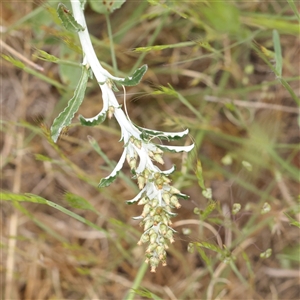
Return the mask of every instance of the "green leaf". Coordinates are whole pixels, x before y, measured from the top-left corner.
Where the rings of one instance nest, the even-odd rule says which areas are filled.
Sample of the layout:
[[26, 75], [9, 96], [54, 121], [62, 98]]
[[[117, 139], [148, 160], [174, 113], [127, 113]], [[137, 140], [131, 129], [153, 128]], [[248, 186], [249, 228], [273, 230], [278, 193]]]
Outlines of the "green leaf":
[[88, 69], [84, 66], [83, 65], [81, 77], [74, 93], [74, 96], [69, 100], [68, 105], [59, 115], [54, 121], [52, 126], [51, 127], [51, 136], [54, 142], [56, 142], [63, 128], [69, 125], [75, 114], [79, 108], [84, 98], [87, 83], [89, 75]]
[[164, 151], [167, 151], [175, 153], [183, 152], [187, 152], [191, 151], [194, 147], [194, 144], [192, 144], [188, 146], [174, 146], [160, 145], [156, 145], [158, 148]]
[[86, 118], [81, 115], [79, 117], [80, 123], [85, 126], [95, 126], [103, 122], [106, 118], [107, 109], [106, 111], [104, 111], [102, 110], [99, 114], [92, 118]]
[[287, 0], [287, 1], [292, 9], [294, 13], [297, 17], [300, 22], [300, 15], [298, 11], [297, 7], [294, 2], [294, 0]]
[[126, 0], [99, 0], [97, 1], [93, 0], [89, 0], [90, 5], [93, 10], [98, 13], [103, 14], [109, 14], [113, 12], [115, 10], [121, 7]]
[[36, 58], [46, 61], [55, 63], [59, 61], [59, 58], [55, 57], [56, 56], [51, 55], [45, 51], [38, 49], [37, 49], [33, 56]]
[[291, 217], [291, 216], [286, 213], [284, 213], [289, 220], [290, 224], [299, 228], [300, 228], [300, 222], [299, 222], [295, 219]]
[[105, 178], [101, 179], [101, 180], [98, 186], [100, 188], [109, 186], [116, 178], [118, 175], [121, 169], [122, 168], [125, 161], [126, 155], [126, 149], [125, 149], [119, 161], [110, 175]]
[[64, 196], [65, 200], [68, 202], [71, 207], [76, 208], [87, 210], [90, 210], [96, 212], [95, 208], [85, 199], [84, 198], [77, 195], [73, 194], [69, 192], [67, 192]]
[[[80, 67], [68, 64], [63, 64], [59, 63], [59, 74], [62, 81], [62, 82], [72, 90], [75, 90], [79, 80], [82, 71]], [[67, 44], [63, 43], [62, 42], [59, 48], [60, 50], [59, 57], [62, 59], [66, 59], [73, 62], [78, 61], [79, 57], [77, 53], [70, 48]]]
[[178, 197], [183, 198], [181, 199], [187, 200], [191, 197], [187, 195], [182, 193], [176, 193], [175, 195]]
[[198, 246], [197, 249], [198, 252], [202, 259], [203, 259], [207, 266], [209, 266], [213, 263], [211, 263], [211, 259], [207, 256], [205, 252], [202, 248]]
[[95, 229], [105, 233], [106, 234], [108, 233], [102, 228], [82, 217], [77, 214], [72, 212], [65, 208], [51, 201], [45, 199], [37, 195], [27, 193], [23, 194], [16, 194], [8, 192], [1, 192], [0, 195], [0, 199], [3, 200], [8, 201], [29, 202], [43, 204], [45, 204], [58, 210], [67, 215]]
[[117, 80], [115, 80], [116, 82], [121, 84], [125, 86], [134, 86], [138, 84], [141, 80], [143, 76], [146, 72], [148, 68], [148, 66], [146, 65], [144, 65], [138, 69], [134, 72], [132, 76], [127, 77], [123, 79]]
[[70, 11], [67, 8], [64, 4], [60, 3], [58, 5], [57, 11], [58, 15], [61, 20], [64, 27], [68, 30], [72, 32], [77, 32], [82, 31], [86, 28], [83, 27], [79, 24], [77, 22]]
[[224, 33], [229, 34], [237, 34], [240, 30], [240, 25], [239, 10], [229, 1], [220, 0], [218, 1], [209, 1], [210, 3], [206, 6], [203, 5], [202, 13], [204, 14], [205, 18], [205, 23], [215, 29], [216, 32]]
[[115, 181], [116, 177], [117, 177], [119, 172], [118, 172], [113, 176], [111, 176], [107, 178], [103, 178], [101, 179], [99, 184], [98, 185], [99, 188], [107, 187], [108, 186]]
[[207, 242], [197, 242], [194, 244], [198, 247], [199, 247], [211, 250], [218, 253], [223, 253], [223, 250], [221, 249], [217, 246]]
[[35, 154], [35, 159], [39, 161], [51, 161], [49, 162], [53, 161], [53, 159], [47, 156], [45, 156], [41, 154]]
[[215, 201], [211, 200], [209, 200], [207, 205], [205, 209], [200, 214], [200, 216], [201, 220], [205, 220], [216, 208], [217, 207], [217, 203]]
[[144, 140], [147, 140], [153, 137], [154, 136], [156, 136], [161, 139], [172, 140], [176, 140], [180, 139], [186, 135], [187, 135], [189, 131], [188, 129], [181, 132], [166, 132], [153, 130], [137, 126], [138, 125], [134, 125], [143, 133], [139, 136]]
[[135, 294], [145, 298], [156, 300], [161, 300], [163, 299], [152, 293], [152, 292], [145, 288], [140, 288], [138, 289], [132, 289], [132, 290]]
[[195, 171], [196, 175], [196, 178], [197, 176], [199, 186], [204, 190], [206, 190], [206, 188], [204, 182], [203, 174], [202, 165], [200, 160], [197, 160], [196, 173]]
[[14, 65], [15, 66], [21, 69], [24, 69], [25, 65], [20, 61], [15, 59], [10, 56], [9, 56], [2, 54], [1, 55], [2, 59], [3, 58]]
[[277, 30], [273, 30], [273, 39], [275, 54], [276, 68], [275, 66], [276, 74], [279, 77], [283, 76], [282, 75], [282, 56], [281, 51], [280, 38]]

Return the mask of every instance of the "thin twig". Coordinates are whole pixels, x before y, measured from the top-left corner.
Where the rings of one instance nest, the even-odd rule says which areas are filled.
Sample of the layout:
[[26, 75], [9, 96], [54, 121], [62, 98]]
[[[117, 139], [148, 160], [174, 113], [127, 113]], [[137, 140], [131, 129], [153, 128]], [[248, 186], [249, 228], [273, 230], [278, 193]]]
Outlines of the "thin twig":
[[25, 56], [18, 52], [14, 49], [8, 45], [3, 41], [0, 38], [0, 49], [4, 49], [14, 56], [26, 63], [28, 65], [38, 70], [39, 71], [44, 71], [44, 68], [39, 65], [34, 63], [27, 58]]

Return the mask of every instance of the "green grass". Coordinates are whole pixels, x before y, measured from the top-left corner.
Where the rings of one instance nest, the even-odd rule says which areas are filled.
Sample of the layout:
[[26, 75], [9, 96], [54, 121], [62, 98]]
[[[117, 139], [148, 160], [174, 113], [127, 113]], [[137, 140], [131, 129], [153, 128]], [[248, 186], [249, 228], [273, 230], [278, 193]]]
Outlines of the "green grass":
[[[131, 120], [137, 125], [158, 130], [174, 131], [190, 128], [190, 135], [185, 144], [195, 143], [195, 149], [188, 155], [172, 153], [165, 155], [166, 163], [175, 162], [178, 168], [172, 177], [174, 185], [190, 196], [190, 200], [181, 201], [182, 207], [174, 219], [175, 241], [169, 248], [166, 267], [160, 267], [152, 275], [144, 262], [144, 248], [137, 245], [142, 229], [131, 218], [141, 214], [140, 206], [126, 204], [138, 191], [127, 165], [118, 178], [110, 187], [99, 189], [97, 183], [111, 172], [122, 151], [119, 128], [113, 118], [93, 128], [83, 127], [75, 120], [59, 138], [56, 145], [51, 141], [49, 129], [54, 119], [72, 96], [80, 74], [81, 53], [77, 35], [66, 31], [55, 14], [58, 0], [43, 3], [1, 2], [3, 26], [2, 41], [20, 54], [21, 58], [3, 48], [1, 79], [3, 99], [1, 124], [2, 164], [1, 222], [3, 235], [1, 244], [3, 257], [2, 274], [4, 284], [1, 296], [6, 299], [239, 299], [247, 294], [250, 299], [298, 299], [297, 280], [299, 240], [299, 80], [297, 40], [299, 33], [299, 15], [296, 1], [254, 3], [235, 0], [230, 2], [198, 1], [152, 1], [128, 2], [108, 18], [87, 9], [86, 16], [92, 40], [102, 65], [116, 76], [128, 76], [145, 63], [149, 69], [139, 85], [127, 88], [127, 107]], [[95, 80], [89, 80], [87, 93], [79, 113], [89, 118], [99, 112], [102, 106], [101, 94]], [[295, 109], [289, 112], [271, 109], [274, 104]], [[44, 68], [43, 73], [27, 64], [27, 59]], [[123, 105], [123, 90], [115, 93]], [[265, 104], [264, 108], [257, 108], [253, 102]], [[212, 189], [212, 200], [206, 193]], [[244, 107], [234, 100], [244, 101]], [[232, 211], [240, 205], [240, 211]], [[207, 96], [214, 97], [212, 103]]]

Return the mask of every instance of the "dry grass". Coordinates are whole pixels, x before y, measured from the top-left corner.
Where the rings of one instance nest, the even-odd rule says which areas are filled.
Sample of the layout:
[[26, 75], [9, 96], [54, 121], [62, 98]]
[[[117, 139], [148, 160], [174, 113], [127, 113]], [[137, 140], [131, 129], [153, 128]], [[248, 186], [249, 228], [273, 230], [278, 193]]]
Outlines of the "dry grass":
[[[166, 157], [167, 167], [174, 160], [179, 167], [173, 178], [175, 184], [192, 197], [184, 203], [173, 223], [178, 233], [168, 255], [168, 267], [160, 268], [153, 275], [147, 270], [138, 289], [146, 289], [154, 294], [136, 295], [136, 299], [159, 296], [163, 299], [299, 299], [299, 228], [291, 226], [285, 212], [300, 222], [297, 198], [299, 191], [299, 109], [286, 89], [277, 82], [273, 72], [251, 47], [252, 40], [272, 50], [272, 27], [266, 22], [277, 15], [284, 21], [282, 26], [275, 23], [280, 34], [283, 57], [283, 74], [298, 97], [300, 93], [299, 80], [299, 35], [288, 31], [289, 24], [298, 24], [288, 3], [278, 1], [257, 3], [235, 1], [243, 33], [234, 35], [222, 31], [205, 10], [203, 2], [174, 2], [171, 11], [160, 5], [150, 7], [147, 3], [130, 1], [111, 17], [119, 70], [129, 71], [143, 53], [132, 52], [134, 48], [156, 45], [175, 44], [188, 41], [208, 41], [214, 50], [208, 50], [198, 42], [193, 45], [148, 52], [140, 64], [146, 63], [150, 67], [142, 83], [127, 90], [127, 104], [131, 119], [143, 127], [170, 131], [189, 127], [197, 148], [188, 158], [172, 154]], [[17, 68], [5, 60], [1, 60], [0, 77], [2, 126], [1, 145], [2, 189], [16, 194], [33, 193], [58, 204], [83, 217], [104, 230], [96, 230], [49, 206], [27, 202], [1, 201], [1, 298], [6, 299], [122, 299], [132, 287], [144, 258], [144, 249], [136, 245], [141, 230], [132, 217], [140, 214], [140, 207], [126, 205], [124, 200], [131, 199], [136, 193], [136, 188], [127, 181], [120, 178], [108, 188], [99, 190], [96, 183], [112, 169], [91, 147], [87, 139], [88, 134], [94, 137], [109, 160], [118, 160], [120, 154], [119, 129], [113, 119], [95, 128], [72, 126], [60, 139], [56, 147], [50, 143], [45, 133], [72, 93], [71, 71], [61, 70], [60, 66], [32, 58], [36, 47], [59, 57], [65, 54], [65, 58], [80, 62], [80, 55], [69, 51], [60, 38], [49, 34], [50, 29], [56, 28], [45, 5], [42, 16], [31, 14], [39, 6], [34, 2], [23, 3], [11, 1], [0, 3], [3, 28], [9, 28], [15, 24], [15, 28], [2, 34], [2, 42], [11, 47], [24, 58], [44, 68], [44, 72], [36, 71], [66, 86], [66, 92]], [[111, 64], [105, 18], [87, 10], [90, 29], [101, 61]], [[205, 220], [194, 213], [195, 207], [205, 211], [209, 205], [202, 195], [194, 169], [197, 159], [202, 161], [205, 185], [212, 188], [217, 205]], [[94, 116], [101, 107], [101, 97], [94, 81], [90, 86], [85, 102], [79, 112], [85, 116]], [[227, 265], [215, 251], [201, 247], [193, 253], [186, 251], [189, 242], [205, 242], [228, 250], [228, 258], [235, 258]], [[73, 208], [65, 197], [66, 191], [88, 200], [97, 212]], [[178, 98], [166, 94], [151, 95], [157, 88], [169, 84], [187, 100], [192, 109]], [[237, 215], [231, 215], [232, 203], [241, 203], [242, 209]], [[271, 205], [270, 213], [260, 213], [265, 201]], [[260, 253], [272, 248], [272, 255], [265, 259], [260, 258]], [[251, 173], [242, 166], [242, 161], [248, 161], [252, 167]], [[27, 14], [30, 21], [18, 25], [18, 21]], [[258, 22], [260, 14], [267, 20], [263, 27]], [[235, 109], [231, 109], [226, 99], [235, 100]], [[14, 56], [7, 47], [2, 47], [3, 54]], [[232, 158], [232, 164], [224, 164], [224, 156]], [[181, 229], [191, 229], [191, 234], [185, 235]], [[155, 18], [141, 18], [150, 12]], [[122, 172], [130, 177], [127, 165]], [[124, 97], [120, 91], [117, 98], [122, 102]], [[42, 155], [50, 159], [37, 159], [37, 155]], [[228, 47], [237, 41], [237, 47]]]

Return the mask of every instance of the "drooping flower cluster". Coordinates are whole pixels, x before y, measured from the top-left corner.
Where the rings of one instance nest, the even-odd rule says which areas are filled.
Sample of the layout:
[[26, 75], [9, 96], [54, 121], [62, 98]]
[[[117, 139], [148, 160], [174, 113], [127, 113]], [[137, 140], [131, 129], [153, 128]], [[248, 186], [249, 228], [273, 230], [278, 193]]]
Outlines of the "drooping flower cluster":
[[153, 139], [158, 136], [161, 138], [172, 139], [177, 139], [187, 134], [188, 130], [181, 132], [173, 133], [161, 132], [135, 127], [125, 115], [123, 111], [117, 108], [114, 114], [120, 125], [122, 130], [122, 139], [124, 142], [124, 150], [119, 162], [111, 174], [107, 177], [101, 180], [100, 186], [107, 186], [116, 176], [118, 172], [122, 167], [126, 159], [137, 182], [140, 190], [137, 196], [126, 202], [129, 204], [137, 203], [139, 205], [144, 205], [141, 215], [133, 218], [136, 220], [141, 220], [140, 225], [144, 227], [144, 232], [139, 240], [138, 244], [149, 243], [146, 252], [146, 262], [150, 264], [153, 273], [160, 262], [166, 266], [166, 250], [168, 247], [168, 240], [171, 244], [174, 241], [173, 236], [174, 230], [169, 226], [172, 224], [170, 218], [176, 215], [171, 209], [181, 207], [177, 197], [188, 198], [172, 185], [169, 176], [175, 169], [174, 165], [171, 169], [164, 171], [160, 170], [154, 163], [164, 164], [162, 156], [165, 150], [176, 152], [189, 151], [193, 148], [193, 145], [180, 147], [181, 146], [163, 146], [152, 143]]
[[[114, 116], [119, 124], [121, 129], [121, 139], [124, 143], [124, 149], [120, 159], [116, 166], [110, 175], [100, 181], [99, 187], [106, 187], [116, 178], [126, 159], [138, 184], [140, 191], [137, 196], [126, 202], [130, 204], [136, 203], [144, 206], [141, 215], [133, 219], [140, 220], [140, 225], [143, 226], [144, 232], [139, 240], [138, 244], [148, 243], [146, 254], [146, 262], [151, 265], [151, 271], [154, 272], [159, 263], [166, 265], [166, 250], [168, 247], [168, 242], [172, 243], [174, 240], [173, 236], [174, 230], [169, 226], [172, 224], [170, 218], [176, 215], [172, 210], [174, 208], [180, 208], [179, 197], [188, 198], [177, 189], [172, 186], [169, 176], [175, 169], [174, 165], [171, 169], [164, 171], [157, 167], [155, 163], [164, 164], [163, 157], [164, 151], [179, 152], [187, 152], [193, 149], [194, 145], [186, 146], [169, 146], [153, 143], [154, 138], [169, 140], [176, 140], [188, 134], [188, 130], [174, 133], [157, 131], [139, 127], [133, 124], [124, 112], [118, 102], [113, 91], [116, 82], [122, 85], [132, 85], [138, 83], [147, 69], [147, 66], [143, 66], [139, 69], [130, 77], [124, 78], [120, 78], [113, 76], [100, 65], [92, 45], [87, 28], [83, 11], [84, 6], [84, 2], [77, 0], [71, 0], [74, 17], [64, 8], [60, 9], [61, 14], [67, 14], [68, 27], [75, 28], [78, 33], [84, 55], [84, 64], [87, 69], [91, 69], [97, 80], [102, 91], [103, 107], [102, 111], [93, 118], [88, 118], [80, 117], [81, 124], [92, 126], [96, 125], [103, 121], [107, 115], [110, 117]], [[57, 133], [62, 129], [57, 125]], [[63, 117], [68, 114], [65, 110]], [[64, 19], [64, 15], [60, 16]]]

